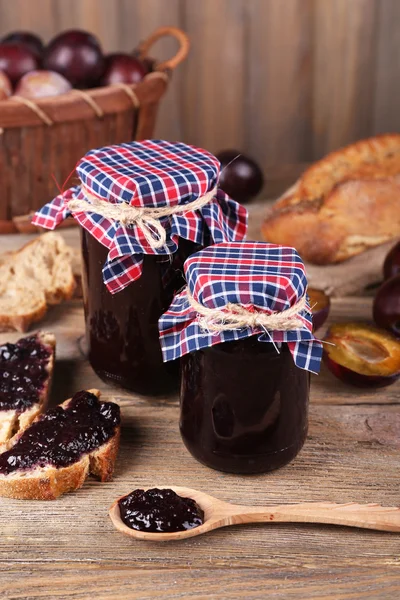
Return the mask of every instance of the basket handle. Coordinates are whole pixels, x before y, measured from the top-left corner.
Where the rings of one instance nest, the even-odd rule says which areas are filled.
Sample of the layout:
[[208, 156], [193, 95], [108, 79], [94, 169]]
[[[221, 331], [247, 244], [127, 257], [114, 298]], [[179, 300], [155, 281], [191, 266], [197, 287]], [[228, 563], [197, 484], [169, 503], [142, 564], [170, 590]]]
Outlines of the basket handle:
[[185, 32], [178, 28], [170, 26], [161, 27], [156, 30], [145, 40], [137, 48], [140, 59], [147, 56], [148, 52], [155, 42], [164, 37], [172, 36], [178, 41], [179, 45], [177, 53], [171, 58], [157, 64], [156, 69], [159, 71], [168, 69], [173, 70], [187, 57], [189, 51], [190, 45], [189, 39]]

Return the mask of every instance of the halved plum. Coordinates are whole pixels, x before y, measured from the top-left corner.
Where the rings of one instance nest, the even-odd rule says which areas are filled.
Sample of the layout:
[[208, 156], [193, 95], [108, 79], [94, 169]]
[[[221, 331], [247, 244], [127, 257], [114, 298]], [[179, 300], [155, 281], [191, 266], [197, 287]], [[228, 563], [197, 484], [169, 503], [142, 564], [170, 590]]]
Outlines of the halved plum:
[[332, 373], [344, 382], [360, 387], [383, 387], [391, 384], [400, 377], [400, 341], [386, 331], [363, 323], [349, 322], [333, 324], [328, 331], [324, 341], [329, 343], [324, 344], [324, 362]]
[[307, 293], [309, 297], [309, 300], [312, 313], [313, 326], [314, 332], [318, 329], [323, 325], [327, 318], [329, 313], [330, 307], [330, 298], [324, 291], [313, 288], [308, 288]]

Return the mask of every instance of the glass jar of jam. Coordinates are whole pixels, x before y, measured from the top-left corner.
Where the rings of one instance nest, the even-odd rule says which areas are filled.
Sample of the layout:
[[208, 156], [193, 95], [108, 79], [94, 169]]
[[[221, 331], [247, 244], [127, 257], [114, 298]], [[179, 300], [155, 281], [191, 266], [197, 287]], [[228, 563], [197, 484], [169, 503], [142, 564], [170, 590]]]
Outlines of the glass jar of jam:
[[185, 259], [195, 251], [214, 242], [243, 239], [247, 226], [247, 211], [217, 188], [220, 165], [217, 159], [206, 151], [179, 143], [149, 140], [92, 150], [79, 161], [76, 170], [82, 184], [66, 191], [40, 210], [32, 220], [35, 224], [52, 229], [71, 214], [82, 227], [83, 288], [88, 356], [91, 366], [103, 380], [131, 391], [151, 395], [167, 394], [178, 386], [179, 370], [177, 361], [163, 363], [158, 331], [158, 319], [169, 306], [174, 296], [185, 284], [182, 270]]
[[144, 255], [141, 277], [116, 294], [111, 294], [103, 282], [102, 268], [107, 258], [108, 250], [87, 231], [82, 228], [82, 252], [83, 264], [82, 275], [86, 328], [86, 345], [90, 364], [100, 378], [126, 389], [145, 394], [158, 395], [176, 390], [179, 382], [179, 361], [163, 363], [158, 333], [158, 319], [171, 303], [175, 292], [184, 286], [182, 271], [183, 259], [191, 254], [195, 249], [195, 245], [185, 240], [181, 240], [180, 249], [172, 262], [166, 261], [164, 256], [152, 255]]
[[309, 373], [295, 366], [287, 344], [282, 344], [279, 354], [272, 344], [259, 342], [256, 336], [236, 341], [226, 342], [185, 355], [181, 360], [182, 377], [180, 430], [184, 443], [193, 456], [203, 464], [221, 471], [236, 473], [261, 473], [278, 468], [288, 463], [298, 454], [306, 439], [308, 422]]
[[307, 435], [310, 371], [318, 372], [321, 355], [321, 343], [314, 339], [308, 303], [305, 293], [307, 284], [303, 264], [294, 249], [259, 243], [233, 243], [209, 247], [193, 255], [185, 262], [185, 272], [188, 285], [175, 299], [170, 308], [160, 320], [160, 335], [165, 359], [181, 356], [180, 429], [183, 441], [193, 457], [207, 466], [221, 471], [242, 474], [263, 473], [283, 466], [294, 459], [303, 446]]

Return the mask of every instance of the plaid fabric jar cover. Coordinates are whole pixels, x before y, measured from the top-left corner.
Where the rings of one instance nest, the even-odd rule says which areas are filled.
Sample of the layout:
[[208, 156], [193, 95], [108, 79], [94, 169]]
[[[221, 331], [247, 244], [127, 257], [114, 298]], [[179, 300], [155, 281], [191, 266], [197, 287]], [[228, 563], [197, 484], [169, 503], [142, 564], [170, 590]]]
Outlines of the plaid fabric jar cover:
[[295, 363], [298, 367], [315, 373], [319, 372], [322, 353], [322, 343], [313, 337], [311, 311], [307, 300], [305, 310], [301, 311], [298, 316], [302, 324], [301, 328], [287, 331], [269, 330], [260, 326], [221, 331], [217, 332], [208, 330], [201, 326], [201, 317], [191, 304], [188, 294], [204, 308], [224, 310], [229, 303], [245, 307], [251, 311], [266, 314], [285, 311], [296, 304], [306, 294], [307, 282], [304, 264], [295, 249], [259, 242], [244, 242], [242, 243], [224, 243], [208, 247], [194, 254], [186, 260], [184, 267], [187, 286], [182, 292], [176, 295], [169, 309], [159, 320], [159, 329], [164, 361], [174, 360], [188, 353], [229, 341], [237, 340], [257, 335], [260, 342], [275, 343], [278, 352], [280, 343], [287, 343]]
[[[247, 211], [218, 188], [212, 200], [197, 210], [190, 210], [190, 204], [217, 187], [220, 169], [220, 163], [213, 155], [204, 150], [181, 143], [174, 143], [161, 140], [146, 140], [90, 150], [78, 163], [76, 169], [82, 185], [70, 188], [39, 210], [33, 218], [32, 223], [48, 229], [54, 229], [65, 219], [71, 215], [102, 244], [109, 249], [108, 257], [103, 269], [104, 282], [111, 293], [117, 293], [142, 275], [143, 254], [171, 255], [177, 251], [180, 237], [201, 245], [244, 240], [247, 228]], [[153, 248], [137, 224], [126, 226], [117, 221], [90, 211], [69, 211], [68, 202], [74, 199], [90, 201], [91, 197], [113, 204], [124, 203], [131, 206], [147, 209], [188, 205], [188, 210], [160, 218], [166, 233], [166, 244], [159, 248]]]

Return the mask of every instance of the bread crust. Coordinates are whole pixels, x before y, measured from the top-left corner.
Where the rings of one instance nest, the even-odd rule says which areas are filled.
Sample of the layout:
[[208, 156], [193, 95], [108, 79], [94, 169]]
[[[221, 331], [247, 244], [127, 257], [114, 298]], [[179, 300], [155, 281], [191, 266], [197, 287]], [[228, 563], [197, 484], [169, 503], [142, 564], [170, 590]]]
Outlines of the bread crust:
[[2, 445], [8, 441], [12, 436], [28, 427], [33, 421], [47, 406], [52, 380], [54, 367], [56, 339], [52, 333], [38, 331], [37, 336], [40, 343], [49, 349], [50, 355], [46, 368], [48, 375], [41, 392], [39, 396], [39, 401], [24, 411], [20, 411], [11, 409], [6, 411], [0, 411], [0, 452], [2, 449]]
[[[400, 134], [390, 134], [361, 141], [329, 155], [308, 169], [293, 187], [278, 199], [267, 215], [262, 227], [263, 237], [266, 241], [295, 247], [303, 259], [311, 263], [322, 265], [341, 262], [370, 248], [400, 237]], [[346, 166], [346, 175], [342, 174], [342, 180], [336, 181], [338, 177], [335, 167], [341, 160]], [[384, 161], [387, 154], [393, 155], [388, 164]], [[378, 153], [375, 162], [373, 152]]]
[[48, 468], [37, 470], [28, 476], [16, 478], [12, 479], [6, 476], [0, 476], [0, 496], [17, 499], [46, 500], [54, 500], [63, 494], [81, 487], [88, 476], [89, 470], [89, 457], [85, 456], [80, 461], [62, 469]]
[[113, 475], [115, 463], [119, 449], [120, 439], [120, 427], [118, 427], [114, 436], [104, 445], [89, 455], [89, 473], [97, 478], [102, 482], [110, 481]]
[[[90, 473], [103, 482], [108, 481], [112, 478], [116, 458], [119, 450], [120, 432], [120, 426], [118, 426], [114, 435], [110, 440], [94, 451], [84, 455], [76, 462], [69, 466], [60, 468], [52, 467], [39, 468], [29, 472], [18, 473], [18, 476], [0, 475], [0, 496], [17, 499], [44, 500], [53, 500], [65, 493], [81, 488]], [[10, 440], [6, 447], [7, 451], [14, 445], [22, 433], [22, 431]], [[92, 389], [88, 392], [100, 397], [100, 390]], [[69, 399], [60, 405], [65, 408], [71, 400]]]
[[23, 315], [12, 315], [0, 314], [0, 332], [4, 332], [15, 331], [22, 333], [26, 333], [29, 329], [30, 325], [35, 322], [40, 321], [45, 315], [47, 311], [47, 306], [45, 302], [36, 308], [38, 309], [29, 312]]
[[390, 177], [400, 173], [400, 133], [389, 133], [375, 136], [355, 142], [330, 153], [307, 168], [299, 180], [298, 194], [300, 198], [311, 200], [318, 200], [327, 195], [338, 183], [353, 179], [370, 179]]

